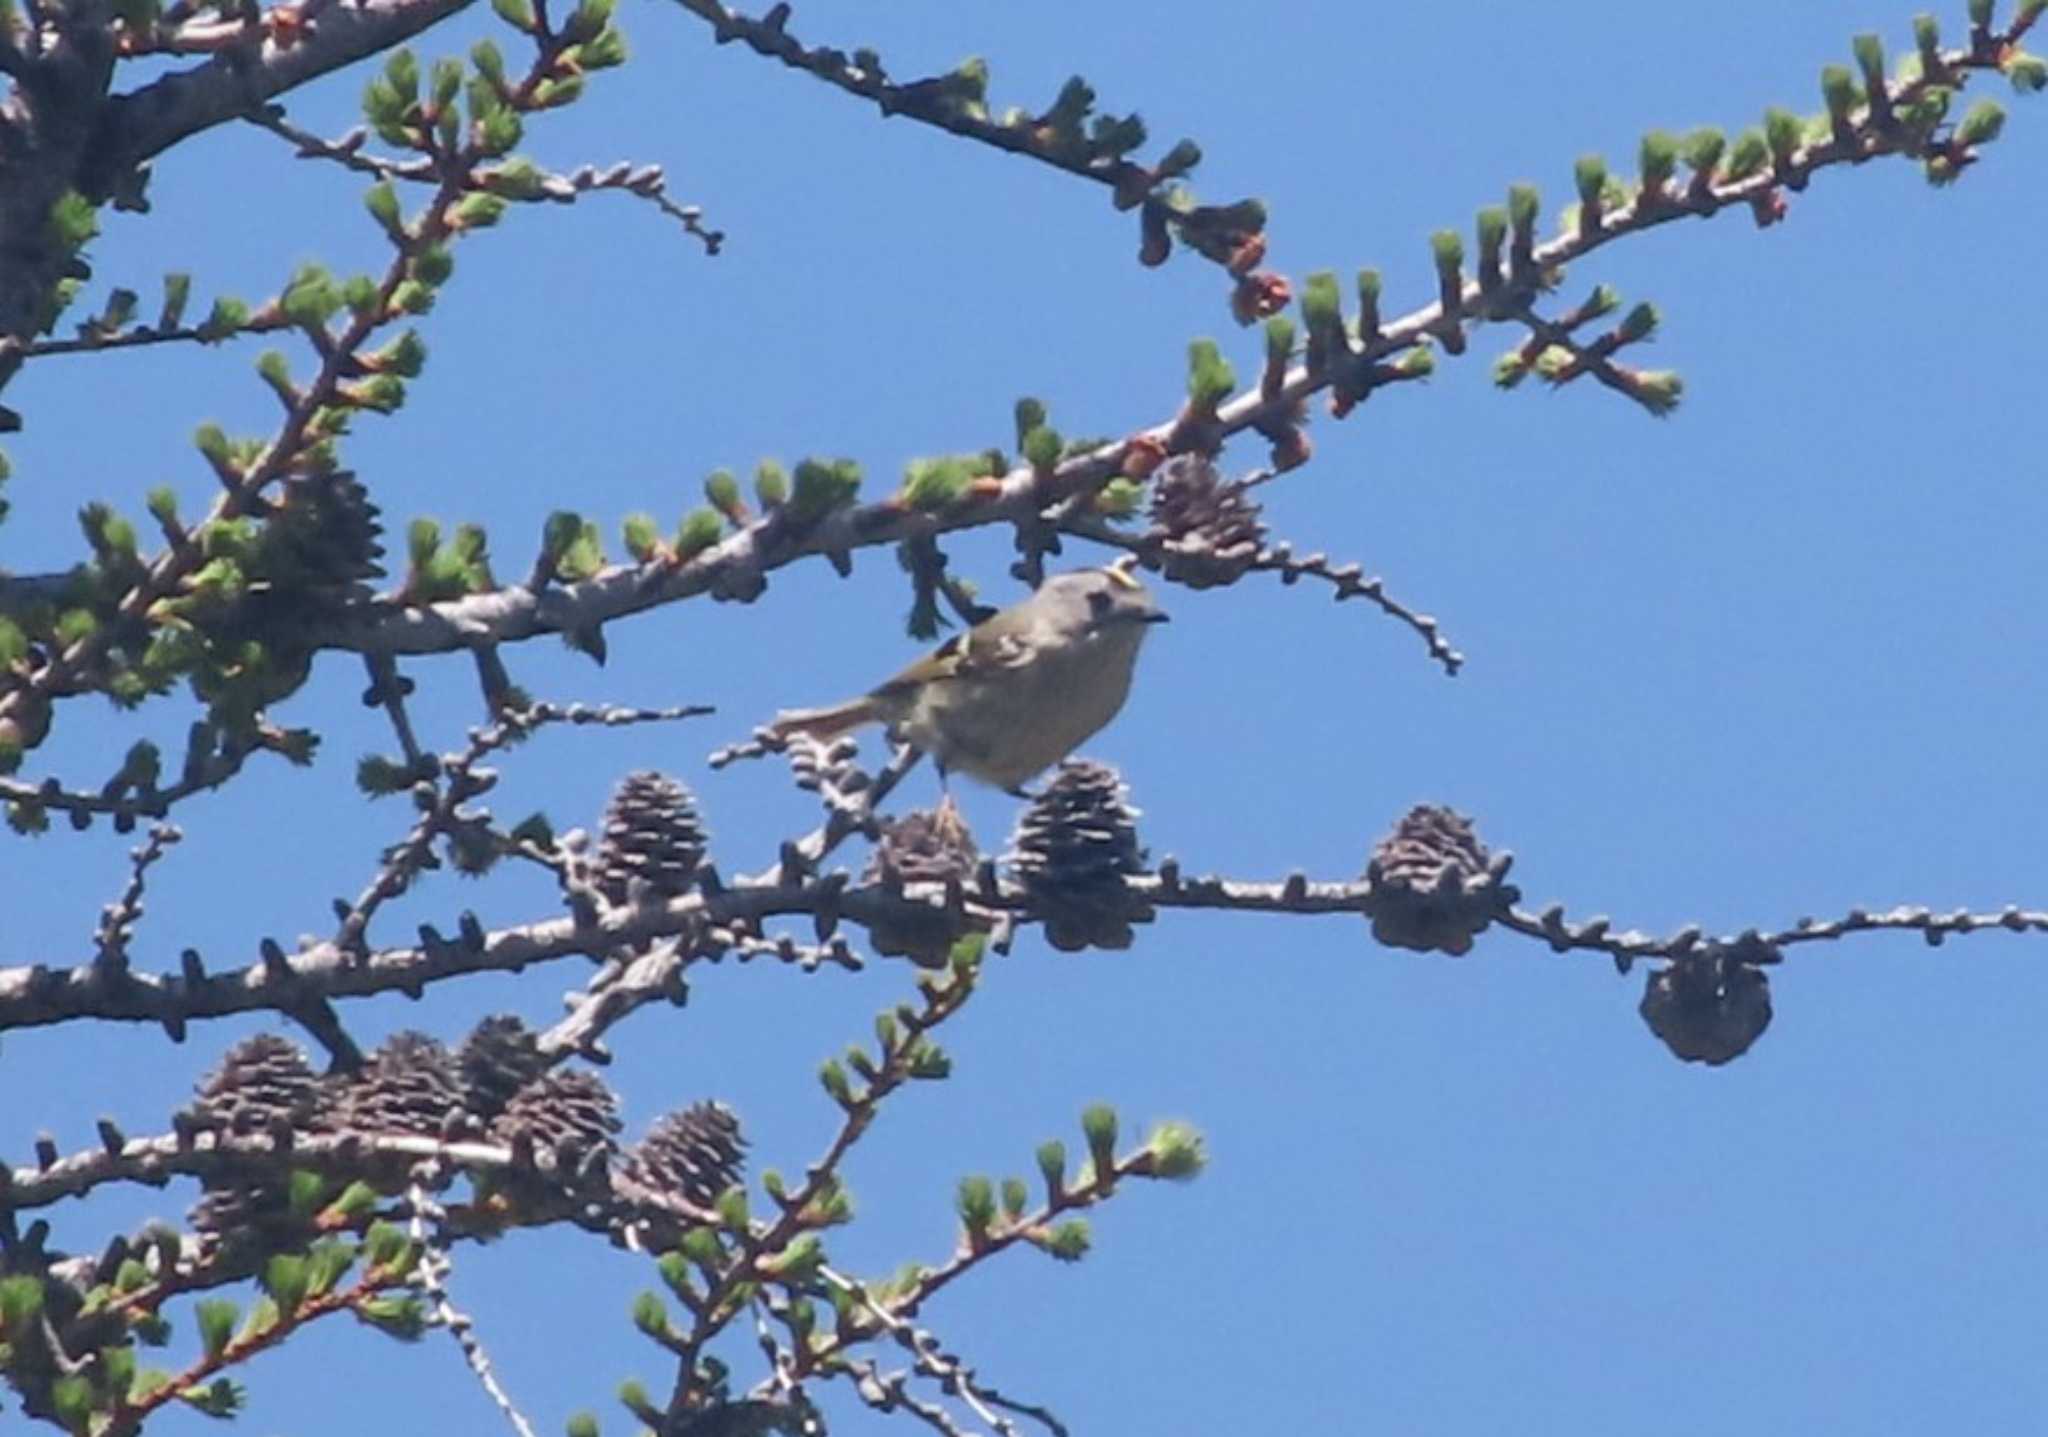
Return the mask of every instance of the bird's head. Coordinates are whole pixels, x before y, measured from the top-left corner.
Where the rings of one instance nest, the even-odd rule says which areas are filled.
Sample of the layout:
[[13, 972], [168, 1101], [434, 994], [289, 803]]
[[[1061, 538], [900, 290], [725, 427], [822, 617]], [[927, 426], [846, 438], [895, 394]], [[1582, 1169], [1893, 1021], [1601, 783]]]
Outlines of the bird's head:
[[1168, 621], [1169, 617], [1157, 604], [1148, 588], [1137, 575], [1135, 562], [1125, 559], [1104, 567], [1066, 573], [1047, 580], [1043, 593], [1074, 615], [1080, 626], [1091, 633], [1134, 625], [1149, 625]]

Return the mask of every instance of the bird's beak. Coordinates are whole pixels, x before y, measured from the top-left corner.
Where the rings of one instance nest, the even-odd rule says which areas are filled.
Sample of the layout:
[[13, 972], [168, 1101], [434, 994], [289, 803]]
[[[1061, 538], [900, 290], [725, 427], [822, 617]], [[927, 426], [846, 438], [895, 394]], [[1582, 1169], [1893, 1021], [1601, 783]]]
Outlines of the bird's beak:
[[1147, 612], [1141, 616], [1141, 621], [1148, 624], [1156, 624], [1170, 622], [1171, 616], [1162, 610], [1154, 609]]

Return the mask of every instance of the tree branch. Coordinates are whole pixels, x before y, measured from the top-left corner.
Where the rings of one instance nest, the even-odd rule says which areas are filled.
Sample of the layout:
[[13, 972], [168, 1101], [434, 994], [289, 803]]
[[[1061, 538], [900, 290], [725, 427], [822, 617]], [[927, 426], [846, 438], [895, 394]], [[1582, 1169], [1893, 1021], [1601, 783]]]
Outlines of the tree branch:
[[251, 755], [278, 745], [263, 742], [263, 732], [251, 737], [218, 734], [206, 728], [206, 743], [190, 746], [179, 780], [168, 786], [133, 792], [103, 790], [97, 793], [67, 789], [54, 777], [34, 783], [13, 778], [0, 778], [0, 801], [67, 814], [75, 827], [86, 827], [92, 814], [112, 815], [118, 832], [132, 826], [138, 815], [162, 820], [173, 806], [195, 795], [222, 786], [240, 772]]
[[[882, 1063], [863, 1069], [864, 1082], [857, 1089], [840, 1069], [838, 1081], [825, 1083], [843, 1115], [824, 1153], [806, 1168], [805, 1180], [796, 1190], [774, 1196], [780, 1211], [771, 1223], [748, 1223], [728, 1258], [706, 1273], [704, 1292], [692, 1302], [692, 1326], [676, 1343], [677, 1376], [668, 1410], [672, 1417], [686, 1416], [705, 1402], [699, 1359], [707, 1344], [720, 1333], [750, 1286], [774, 1275], [771, 1264], [803, 1235], [834, 1223], [829, 1208], [844, 1195], [839, 1168], [878, 1117], [885, 1102], [903, 1087], [933, 1075], [931, 1065], [938, 1050], [927, 1036], [957, 1015], [976, 992], [978, 969], [968, 963], [920, 986], [921, 1006], [899, 1010], [893, 1035], [881, 1037]], [[809, 1352], [801, 1360], [807, 1369]]]
[[282, 1146], [275, 1135], [201, 1132], [128, 1139], [17, 1170], [0, 1165], [0, 1205], [18, 1212], [43, 1207], [121, 1181], [161, 1187], [174, 1177], [223, 1178], [264, 1170], [282, 1173], [297, 1168], [353, 1177], [373, 1159], [437, 1160], [451, 1169], [532, 1175], [533, 1159], [511, 1144], [377, 1133], [295, 1134]]
[[909, 1322], [875, 1300], [863, 1284], [827, 1265], [820, 1268], [820, 1276], [830, 1285], [861, 1305], [865, 1312], [883, 1325], [901, 1347], [910, 1353], [919, 1373], [938, 1379], [947, 1392], [956, 1392], [983, 1420], [1004, 1437], [1016, 1437], [1017, 1426], [990, 1408], [996, 1405], [1034, 1418], [1057, 1437], [1068, 1437], [1068, 1428], [1052, 1413], [1042, 1406], [1015, 1401], [976, 1381], [976, 1374], [963, 1360], [945, 1352], [936, 1334]]
[[[1508, 282], [1482, 285], [1481, 279], [1458, 276], [1456, 313], [1447, 319], [1443, 297], [1372, 329], [1354, 350], [1290, 368], [1196, 420], [1185, 411], [1102, 448], [1068, 457], [1043, 473], [1022, 464], [933, 513], [913, 510], [896, 498], [840, 510], [808, 524], [793, 523], [785, 510], [765, 514], [687, 561], [613, 566], [584, 581], [539, 589], [511, 588], [414, 608], [387, 597], [360, 602], [313, 635], [319, 647], [400, 654], [447, 653], [482, 641], [505, 642], [598, 627], [607, 621], [704, 594], [738, 598], [758, 591], [766, 574], [800, 559], [824, 555], [843, 565], [850, 552], [996, 524], [1034, 525], [1058, 505], [1095, 493], [1130, 462], [1197, 448], [1214, 448], [1238, 433], [1296, 430], [1310, 398], [1330, 390], [1347, 397], [1346, 408], [1387, 380], [1383, 360], [1486, 322], [1514, 322], [1539, 291], [1541, 276], [1626, 237], [1678, 220], [1770, 204], [1820, 171], [1909, 150], [1909, 139], [1898, 126], [1881, 124], [1866, 109], [1846, 137], [1801, 147], [1781, 164], [1739, 179], [1721, 179], [1644, 195], [1531, 249]], [[1264, 567], [1326, 576], [1344, 592], [1370, 596], [1370, 584], [1312, 568], [1278, 551]], [[1943, 57], [1957, 84], [1997, 64], [1992, 56], [1956, 49]], [[1400, 612], [1379, 596], [1374, 601], [1424, 635], [1438, 661], [1450, 666], [1455, 655], [1420, 615]], [[1891, 104], [1907, 103], [1923, 86], [1917, 81], [1892, 88]], [[683, 0], [701, 13], [719, 7]]]
[[[1094, 94], [1082, 81], [1077, 92], [1065, 91], [1045, 115], [991, 118], [985, 103], [986, 66], [975, 60], [954, 73], [903, 83], [891, 81], [873, 51], [859, 50], [852, 58], [829, 46], [806, 47], [786, 29], [791, 6], [780, 2], [758, 19], [713, 0], [677, 0], [682, 7], [709, 24], [719, 45], [738, 40], [754, 52], [874, 104], [885, 118], [899, 115], [1107, 187], [1120, 210], [1143, 206], [1148, 238], [1140, 251], [1143, 263], [1163, 262], [1170, 245], [1154, 243], [1151, 231], [1175, 228], [1192, 247], [1218, 263], [1236, 264], [1249, 244], [1262, 254], [1264, 209], [1252, 200], [1224, 207], [1195, 207], [1169, 203], [1161, 192], [1199, 162], [1199, 148], [1184, 140], [1151, 169], [1123, 157], [1144, 135], [1134, 116], [1121, 123], [1131, 143], [1106, 143], [1086, 130]], [[1070, 98], [1086, 101], [1070, 113], [1061, 114]]]
[[[114, 52], [103, 9], [86, 4], [44, 35], [45, 26], [32, 15], [28, 32], [40, 52], [9, 69], [18, 80], [0, 100], [0, 126], [7, 140], [7, 160], [0, 164], [0, 320], [0, 388], [4, 388], [25, 358], [24, 344], [42, 328], [60, 282], [84, 273], [77, 234], [64, 239], [53, 233], [52, 214], [84, 162], [113, 72]], [[17, 428], [20, 420], [12, 412], [0, 408], [0, 430]]]
[[[195, 955], [183, 974], [107, 973], [91, 962], [64, 971], [37, 966], [0, 969], [0, 1030], [50, 1025], [83, 1018], [164, 1023], [179, 1031], [190, 1020], [257, 1011], [295, 1012], [314, 999], [334, 1000], [397, 992], [416, 994], [430, 984], [484, 971], [523, 971], [527, 966], [579, 955], [594, 956], [715, 926], [757, 925], [765, 919], [826, 914], [867, 927], [946, 915], [947, 884], [848, 884], [830, 878], [749, 884], [601, 914], [588, 923], [559, 917], [488, 931], [466, 920], [453, 941], [424, 926], [421, 943], [356, 954], [331, 941], [219, 975], [206, 973]], [[1991, 930], [2048, 933], [2048, 911], [1951, 912], [1904, 906], [1877, 915], [1857, 910], [1839, 920], [1708, 940], [1694, 926], [1663, 939], [1633, 931], [1613, 936], [1605, 919], [1565, 926], [1560, 909], [1534, 916], [1516, 910], [1497, 920], [1508, 930], [1552, 945], [1630, 958], [1678, 958], [1709, 948], [1787, 947], [1885, 928], [1921, 932], [1932, 941]], [[1148, 921], [1157, 910], [1222, 910], [1308, 916], [1370, 913], [1378, 897], [1371, 881], [1311, 882], [1300, 873], [1276, 883], [1187, 876], [1169, 859], [1156, 872], [1127, 878], [1120, 903], [1130, 921]], [[1046, 905], [1020, 885], [984, 870], [985, 881], [966, 893], [965, 917], [978, 928], [1041, 921]]]
[[472, 0], [362, 0], [357, 5], [326, 5], [314, 25], [284, 46], [269, 37], [253, 48], [238, 48], [149, 83], [109, 102], [95, 138], [95, 163], [108, 176], [148, 159], [193, 134], [240, 116], [259, 105], [306, 82], [398, 44], [466, 8]]
[[[588, 191], [618, 192], [651, 203], [701, 242], [708, 255], [720, 253], [724, 232], [703, 228], [701, 207], [678, 204], [667, 192], [665, 173], [660, 165], [636, 165], [623, 161], [601, 168], [587, 163], [566, 174], [538, 171], [535, 180], [545, 201], [571, 204]], [[370, 132], [360, 125], [331, 141], [291, 122], [281, 106], [265, 105], [245, 113], [241, 118], [292, 143], [299, 158], [323, 159], [377, 179], [434, 184], [440, 177], [436, 164], [429, 158], [402, 159], [363, 151]]]
[[[47, 338], [33, 341], [25, 348], [26, 357], [33, 358], [143, 347], [168, 343], [194, 342], [204, 344], [219, 344], [225, 336], [203, 324], [168, 326], [141, 324], [113, 334], [90, 332], [87, 326], [80, 327], [83, 332], [66, 339]], [[53, 585], [62, 581], [62, 575], [9, 578], [0, 584], [0, 594], [10, 605], [24, 600], [19, 591], [30, 584]], [[236, 335], [265, 333], [293, 328], [281, 312], [254, 316], [234, 331]]]
[[119, 971], [128, 963], [128, 945], [143, 913], [143, 899], [148, 871], [184, 835], [175, 825], [160, 823], [152, 828], [146, 843], [131, 850], [131, 870], [129, 879], [118, 899], [104, 908], [95, 934], [96, 962], [109, 971]]
[[[1466, 657], [1443, 636], [1438, 619], [1413, 609], [1386, 592], [1384, 579], [1364, 576], [1363, 567], [1356, 563], [1337, 565], [1321, 552], [1297, 557], [1291, 545], [1283, 542], [1259, 547], [1244, 558], [1240, 573], [1265, 572], [1278, 574], [1283, 584], [1292, 586], [1308, 576], [1330, 584], [1336, 602], [1361, 597], [1417, 634], [1425, 642], [1429, 655], [1449, 675], [1456, 676]], [[1131, 533], [1093, 515], [1076, 515], [1059, 520], [1059, 530], [1135, 554], [1150, 570], [1162, 569], [1167, 537], [1155, 532]]]
[[[454, 1266], [446, 1229], [448, 1214], [424, 1181], [416, 1179], [408, 1186], [407, 1201], [412, 1211], [408, 1229], [420, 1252], [418, 1272], [420, 1290], [432, 1305], [432, 1323], [445, 1329], [456, 1343], [477, 1382], [519, 1437], [536, 1437], [536, 1431], [498, 1379], [489, 1356], [475, 1330], [474, 1319], [455, 1305], [447, 1284]], [[439, 1162], [430, 1161], [431, 1177], [440, 1178]]]

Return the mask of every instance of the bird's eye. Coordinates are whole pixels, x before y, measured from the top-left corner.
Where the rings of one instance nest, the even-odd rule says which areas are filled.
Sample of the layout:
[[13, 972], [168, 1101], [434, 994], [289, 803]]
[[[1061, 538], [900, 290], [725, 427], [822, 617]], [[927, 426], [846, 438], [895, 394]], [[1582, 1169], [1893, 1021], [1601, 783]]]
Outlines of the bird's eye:
[[1092, 615], [1098, 619], [1106, 615], [1112, 607], [1113, 601], [1112, 597], [1108, 592], [1101, 590], [1094, 590], [1089, 593], [1089, 601]]

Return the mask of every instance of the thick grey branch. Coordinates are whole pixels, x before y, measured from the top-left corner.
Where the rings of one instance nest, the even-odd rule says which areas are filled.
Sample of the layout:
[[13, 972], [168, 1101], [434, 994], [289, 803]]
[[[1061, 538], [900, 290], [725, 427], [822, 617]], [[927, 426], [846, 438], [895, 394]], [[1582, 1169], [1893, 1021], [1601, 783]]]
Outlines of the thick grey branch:
[[[22, 363], [25, 343], [40, 330], [58, 283], [79, 273], [77, 258], [50, 228], [51, 211], [84, 164], [113, 71], [114, 51], [102, 6], [83, 2], [49, 38], [35, 58], [21, 57], [10, 93], [0, 100], [0, 135], [6, 142], [5, 160], [0, 160], [0, 388]], [[15, 427], [14, 417], [0, 410], [0, 428]]]
[[1025, 468], [1002, 479], [999, 493], [933, 514], [912, 511], [889, 501], [839, 512], [810, 524], [793, 522], [784, 510], [759, 519], [685, 563], [614, 566], [583, 582], [539, 588], [516, 587], [423, 607], [407, 607], [387, 598], [374, 601], [313, 632], [312, 641], [320, 647], [399, 654], [445, 653], [483, 641], [514, 641], [552, 633], [591, 629], [614, 619], [706, 593], [735, 599], [758, 592], [763, 574], [807, 556], [835, 554], [994, 523], [1028, 521], [1052, 495], [1099, 486], [1115, 474], [1121, 444], [1067, 462], [1049, 487]]
[[374, 1157], [444, 1160], [458, 1167], [509, 1172], [518, 1166], [513, 1150], [507, 1145], [478, 1141], [450, 1141], [424, 1137], [357, 1133], [295, 1136], [289, 1146], [279, 1147], [272, 1136], [199, 1133], [187, 1138], [175, 1134], [127, 1140], [114, 1149], [106, 1146], [80, 1152], [51, 1163], [11, 1170], [0, 1165], [0, 1205], [19, 1211], [45, 1206], [112, 1182], [136, 1182], [160, 1186], [174, 1177], [202, 1177], [247, 1173], [252, 1164], [352, 1173]]
[[[0, 1029], [50, 1025], [83, 1018], [162, 1023], [177, 1033], [188, 1020], [255, 1011], [303, 1012], [316, 1001], [420, 991], [427, 985], [478, 972], [511, 971], [576, 955], [603, 957], [627, 947], [716, 927], [754, 926], [769, 918], [804, 916], [871, 927], [946, 913], [950, 894], [939, 884], [845, 886], [835, 875], [810, 881], [749, 884], [603, 913], [582, 924], [570, 916], [487, 931], [467, 917], [454, 940], [425, 927], [421, 944], [354, 955], [331, 941], [269, 958], [237, 971], [208, 975], [194, 958], [183, 975], [109, 971], [91, 962], [66, 970], [37, 966], [0, 970]], [[1857, 912], [1835, 922], [1708, 940], [1694, 927], [1662, 939], [1639, 933], [1610, 934], [1606, 920], [1570, 926], [1558, 909], [1537, 917], [1518, 912], [1500, 921], [1510, 930], [1564, 949], [1581, 949], [1634, 958], [1679, 958], [1711, 944], [1745, 952], [1760, 944], [1777, 948], [1876, 929], [1918, 930], [1932, 941], [1994, 929], [2048, 933], [2048, 913], [2009, 908], [1997, 913], [1936, 914], [1924, 908], [1901, 908], [1878, 914]], [[1369, 881], [1311, 882], [1298, 873], [1276, 884], [1184, 875], [1170, 859], [1157, 872], [1128, 878], [1120, 901], [1128, 918], [1144, 922], [1158, 909], [1223, 910], [1301, 915], [1368, 914], [1376, 898]], [[1043, 905], [1021, 886], [984, 869], [984, 880], [966, 894], [964, 917], [979, 927], [1037, 921]]]
[[321, 9], [316, 23], [286, 46], [266, 37], [257, 48], [228, 51], [115, 98], [108, 104], [96, 138], [96, 161], [110, 175], [149, 158], [192, 134], [240, 116], [260, 104], [320, 76], [391, 47], [466, 8], [472, 0], [363, 0], [354, 6], [329, 5]]

